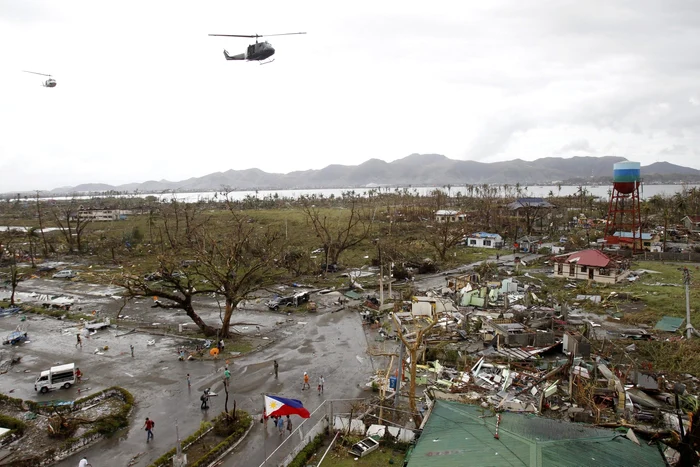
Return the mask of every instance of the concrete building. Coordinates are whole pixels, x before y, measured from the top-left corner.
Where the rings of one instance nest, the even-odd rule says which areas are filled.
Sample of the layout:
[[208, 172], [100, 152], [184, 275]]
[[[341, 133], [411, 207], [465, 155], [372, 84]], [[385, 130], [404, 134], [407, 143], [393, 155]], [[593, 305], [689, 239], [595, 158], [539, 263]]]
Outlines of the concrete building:
[[576, 252], [563, 256], [555, 257], [555, 263], [553, 273], [555, 277], [583, 280], [590, 280], [602, 283], [616, 283], [628, 276], [630, 271], [624, 261], [615, 261], [605, 254], [598, 250], [589, 249]]
[[122, 220], [126, 219], [127, 215], [132, 213], [128, 210], [115, 209], [107, 208], [103, 209], [97, 208], [88, 208], [80, 206], [78, 211], [70, 216], [75, 220], [79, 219], [83, 221], [109, 221]]
[[439, 223], [452, 222], [461, 222], [466, 220], [466, 214], [462, 212], [453, 210], [439, 210], [435, 212], [435, 221]]
[[503, 238], [499, 234], [483, 232], [479, 232], [469, 235], [465, 240], [465, 245], [470, 247], [474, 247], [489, 248], [498, 249], [503, 247]]

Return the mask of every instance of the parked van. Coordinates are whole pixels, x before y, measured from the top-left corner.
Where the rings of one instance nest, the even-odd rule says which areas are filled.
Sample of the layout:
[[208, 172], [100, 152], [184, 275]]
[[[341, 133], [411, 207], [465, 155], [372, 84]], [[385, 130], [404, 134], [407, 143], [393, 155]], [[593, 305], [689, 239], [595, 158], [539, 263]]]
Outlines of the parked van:
[[69, 389], [76, 382], [75, 367], [75, 363], [71, 363], [52, 367], [48, 370], [42, 371], [36, 380], [34, 386], [35, 390], [45, 394], [50, 390], [61, 388]]
[[77, 274], [75, 271], [66, 269], [53, 274], [52, 278], [73, 278], [77, 276]]

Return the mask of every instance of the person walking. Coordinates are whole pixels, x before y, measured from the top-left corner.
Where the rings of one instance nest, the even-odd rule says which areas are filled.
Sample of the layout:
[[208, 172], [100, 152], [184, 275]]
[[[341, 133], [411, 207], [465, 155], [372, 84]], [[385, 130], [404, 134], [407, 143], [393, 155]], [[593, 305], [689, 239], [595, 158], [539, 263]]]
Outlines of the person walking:
[[209, 394], [208, 395], [209, 390], [205, 389], [203, 393], [200, 397], [201, 403], [201, 407], [199, 407], [203, 410], [205, 410], [209, 408], [208, 404]]
[[79, 346], [82, 350], [82, 339], [79, 333], [76, 336], [77, 340], [76, 345], [77, 348]]
[[309, 378], [309, 376], [307, 372], [304, 372], [302, 388], [302, 391], [307, 388], [310, 389]]
[[134, 355], [134, 347], [131, 343], [130, 345], [131, 356], [133, 359]]
[[151, 439], [155, 438], [152, 431], [155, 425], [154, 421], [146, 417], [144, 427], [147, 432], [147, 444]]
[[286, 428], [290, 435], [291, 435], [292, 429], [292, 422], [289, 415], [287, 415], [286, 426]]
[[192, 387], [191, 386], [191, 380], [189, 372], [186, 377], [187, 381], [188, 388]]
[[79, 462], [78, 467], [92, 467], [92, 466], [88, 461], [86, 457], [83, 457]]
[[318, 379], [318, 394], [319, 396], [323, 393], [324, 389], [324, 385], [325, 381], [324, 377], [321, 374]]
[[77, 383], [80, 383], [82, 379], [82, 373], [81, 371], [77, 366], [75, 370], [75, 375]]
[[279, 366], [277, 360], [274, 360], [274, 369], [275, 379], [278, 379], [278, 370]]
[[285, 426], [284, 419], [280, 416], [278, 419], [277, 424], [280, 436], [283, 435]]
[[224, 383], [228, 389], [230, 387], [230, 383], [231, 373], [227, 367], [224, 372]]

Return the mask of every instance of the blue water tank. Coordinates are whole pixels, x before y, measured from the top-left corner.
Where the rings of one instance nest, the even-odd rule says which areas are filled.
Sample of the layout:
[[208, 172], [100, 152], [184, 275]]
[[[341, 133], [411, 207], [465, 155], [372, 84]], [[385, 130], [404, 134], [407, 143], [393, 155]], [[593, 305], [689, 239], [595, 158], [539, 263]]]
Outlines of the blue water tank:
[[614, 187], [618, 192], [625, 193], [631, 193], [638, 187], [641, 180], [641, 164], [638, 162], [622, 162], [618, 163], [615, 163], [613, 169], [613, 183]]

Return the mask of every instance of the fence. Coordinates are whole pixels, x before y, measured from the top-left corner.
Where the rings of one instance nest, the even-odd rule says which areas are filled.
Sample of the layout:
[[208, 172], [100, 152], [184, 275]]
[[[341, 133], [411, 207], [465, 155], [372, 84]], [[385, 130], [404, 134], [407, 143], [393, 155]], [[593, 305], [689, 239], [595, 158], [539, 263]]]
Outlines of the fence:
[[685, 252], [681, 253], [677, 252], [646, 252], [638, 253], [633, 256], [631, 249], [621, 249], [619, 250], [603, 250], [604, 253], [618, 255], [627, 258], [632, 258], [638, 261], [666, 261], [673, 262], [677, 261], [680, 262], [700, 262], [700, 253], [696, 252]]
[[[329, 427], [329, 422], [335, 415], [350, 414], [349, 406], [352, 402], [366, 400], [364, 399], [337, 399], [333, 400], [325, 400], [310, 414], [310, 418], [305, 420], [271, 453], [270, 453], [259, 467], [275, 467], [279, 466], [283, 467], [287, 466], [306, 445], [313, 440], [314, 437], [323, 432]], [[335, 412], [339, 410], [341, 413]]]

